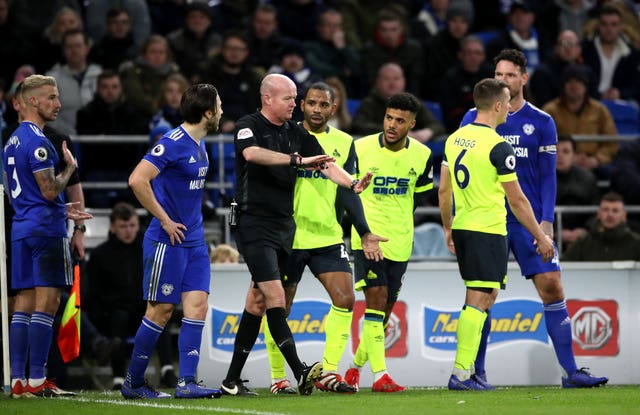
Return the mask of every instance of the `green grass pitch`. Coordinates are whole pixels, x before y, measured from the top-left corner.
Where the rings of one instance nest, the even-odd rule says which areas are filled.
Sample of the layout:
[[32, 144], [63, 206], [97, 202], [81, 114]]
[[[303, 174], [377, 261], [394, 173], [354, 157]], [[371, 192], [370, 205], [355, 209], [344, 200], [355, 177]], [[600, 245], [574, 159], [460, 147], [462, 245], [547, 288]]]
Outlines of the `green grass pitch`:
[[411, 388], [404, 392], [392, 394], [372, 393], [367, 388], [354, 395], [341, 395], [316, 391], [310, 396], [273, 396], [265, 389], [259, 389], [260, 396], [248, 398], [224, 396], [220, 399], [202, 400], [182, 400], [172, 399], [149, 401], [126, 401], [116, 392], [104, 392], [92, 391], [80, 392], [76, 398], [45, 399], [41, 398], [13, 399], [6, 396], [0, 397], [0, 415], [143, 415], [147, 414], [186, 415], [223, 414], [260, 415], [291, 415], [295, 414], [314, 415], [386, 415], [435, 414], [441, 415], [458, 414], [489, 415], [512, 414], [518, 415], [555, 414], [605, 415], [640, 414], [640, 386], [607, 386], [595, 389], [562, 389], [558, 386], [538, 387], [502, 387], [495, 391], [479, 392], [455, 392], [440, 388]]

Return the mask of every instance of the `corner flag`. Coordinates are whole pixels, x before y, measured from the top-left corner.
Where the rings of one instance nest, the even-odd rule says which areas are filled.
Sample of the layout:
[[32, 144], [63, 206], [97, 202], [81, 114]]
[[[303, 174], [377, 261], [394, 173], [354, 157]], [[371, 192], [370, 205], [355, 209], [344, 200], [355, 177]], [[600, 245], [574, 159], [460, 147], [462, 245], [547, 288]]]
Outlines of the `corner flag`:
[[81, 303], [80, 294], [80, 267], [77, 262], [74, 266], [74, 280], [70, 295], [63, 313], [58, 335], [57, 340], [62, 359], [66, 363], [78, 357], [80, 353], [80, 307]]

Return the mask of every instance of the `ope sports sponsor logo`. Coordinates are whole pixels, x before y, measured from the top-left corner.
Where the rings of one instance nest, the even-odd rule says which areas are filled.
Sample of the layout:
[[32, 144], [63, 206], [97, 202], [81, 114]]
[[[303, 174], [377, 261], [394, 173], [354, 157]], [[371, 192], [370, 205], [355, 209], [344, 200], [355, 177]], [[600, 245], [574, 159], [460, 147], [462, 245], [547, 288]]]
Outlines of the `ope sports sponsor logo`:
[[380, 194], [384, 195], [391, 194], [403, 195], [407, 194], [410, 182], [409, 178], [402, 178], [390, 176], [375, 176], [372, 181], [373, 189], [373, 194]]
[[[401, 301], [396, 301], [385, 332], [385, 357], [397, 358], [406, 357], [408, 353], [407, 342], [407, 306], [405, 302]], [[360, 342], [366, 306], [365, 301], [357, 301], [354, 306], [351, 334], [352, 344], [352, 353], [355, 353]]]
[[[535, 341], [548, 344], [548, 337], [543, 317], [544, 317], [542, 303], [530, 300], [506, 300], [495, 304], [491, 310], [491, 330], [487, 345], [497, 344], [504, 342], [527, 340]], [[456, 331], [461, 311], [451, 311], [439, 310], [424, 306], [423, 310], [424, 320], [424, 346], [428, 348], [445, 351], [456, 351]]]
[[618, 305], [616, 301], [610, 300], [593, 301], [571, 300], [566, 300], [567, 308], [571, 317], [572, 323], [573, 351], [576, 356], [616, 356], [619, 352], [619, 332]]
[[[330, 303], [318, 301], [296, 301], [287, 320], [297, 345], [306, 342], [325, 342], [325, 328], [326, 318], [330, 308]], [[212, 307], [210, 313], [212, 332], [211, 345], [213, 349], [232, 353], [237, 332], [242, 315], [242, 313], [227, 311]], [[252, 350], [257, 351], [266, 350], [263, 331], [266, 321], [266, 316], [262, 322], [259, 336]]]

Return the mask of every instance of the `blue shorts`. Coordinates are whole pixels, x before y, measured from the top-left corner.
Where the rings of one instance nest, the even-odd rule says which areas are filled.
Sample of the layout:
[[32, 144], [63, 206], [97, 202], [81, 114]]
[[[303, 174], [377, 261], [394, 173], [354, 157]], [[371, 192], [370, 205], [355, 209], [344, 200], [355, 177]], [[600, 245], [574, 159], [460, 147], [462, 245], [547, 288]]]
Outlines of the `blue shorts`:
[[305, 268], [307, 265], [316, 278], [321, 274], [333, 272], [339, 272], [352, 273], [349, 261], [349, 257], [344, 244], [337, 244], [326, 247], [310, 249], [294, 249], [287, 259], [286, 272], [283, 281], [283, 286], [289, 286], [298, 284], [303, 274]]
[[554, 249], [555, 253], [553, 259], [546, 263], [542, 261], [542, 257], [536, 253], [536, 246], [534, 243], [534, 237], [527, 231], [525, 227], [518, 222], [514, 223], [510, 222], [507, 225], [507, 236], [509, 249], [513, 252], [514, 256], [520, 267], [522, 275], [529, 279], [536, 275], [549, 272], [560, 271], [560, 266], [557, 248], [554, 242]]
[[143, 299], [156, 302], [177, 304], [181, 302], [181, 293], [191, 291], [203, 291], [209, 293], [210, 279], [210, 263], [207, 246], [203, 244], [195, 247], [181, 247], [151, 240], [145, 237], [143, 241], [143, 267], [144, 271], [143, 284]]
[[17, 290], [38, 287], [60, 287], [72, 285], [73, 280], [69, 240], [65, 237], [28, 237], [12, 242], [12, 289]]
[[354, 260], [354, 264], [355, 290], [361, 290], [367, 287], [380, 286], [387, 286], [388, 292], [387, 304], [395, 304], [398, 298], [408, 263], [407, 261], [401, 262], [393, 261], [386, 258], [377, 262], [366, 258], [362, 250], [353, 250]]

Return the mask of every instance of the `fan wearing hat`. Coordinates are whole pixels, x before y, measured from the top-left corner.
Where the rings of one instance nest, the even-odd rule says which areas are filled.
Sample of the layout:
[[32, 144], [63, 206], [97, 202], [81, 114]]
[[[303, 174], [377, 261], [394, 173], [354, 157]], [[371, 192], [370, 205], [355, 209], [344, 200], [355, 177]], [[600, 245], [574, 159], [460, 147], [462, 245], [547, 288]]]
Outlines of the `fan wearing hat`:
[[[574, 64], [566, 67], [562, 77], [562, 90], [560, 96], [551, 101], [543, 107], [543, 110], [551, 115], [555, 121], [558, 134], [594, 134], [617, 135], [617, 130], [610, 112], [602, 103], [588, 96], [589, 70], [585, 65]], [[618, 149], [618, 142], [578, 142], [576, 148], [576, 160], [578, 165], [592, 171], [603, 165], [611, 162]]]

